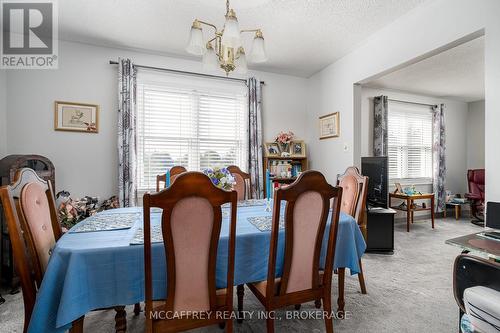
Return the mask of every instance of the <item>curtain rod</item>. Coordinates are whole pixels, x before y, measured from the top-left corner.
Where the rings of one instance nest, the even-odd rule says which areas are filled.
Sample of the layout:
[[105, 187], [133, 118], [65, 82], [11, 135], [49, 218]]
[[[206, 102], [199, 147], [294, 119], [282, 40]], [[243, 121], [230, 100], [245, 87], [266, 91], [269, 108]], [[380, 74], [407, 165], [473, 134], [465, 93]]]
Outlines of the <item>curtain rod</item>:
[[[178, 70], [166, 68], [138, 65], [134, 64], [135, 67], [153, 70], [165, 71], [177, 74], [191, 75], [194, 76], [204, 77], [216, 79], [220, 79], [236, 81], [247, 83], [247, 79], [241, 79], [237, 78], [220, 76], [216, 75], [206, 74], [194, 72]], [[116, 65], [119, 63], [116, 61], [111, 60], [110, 59], [109, 64]], [[266, 85], [264, 81], [260, 81], [261, 86], [262, 85]]]
[[404, 103], [417, 105], [420, 105], [432, 107], [437, 107], [437, 105], [422, 103], [408, 101], [393, 99], [388, 99], [388, 101], [389, 101]]

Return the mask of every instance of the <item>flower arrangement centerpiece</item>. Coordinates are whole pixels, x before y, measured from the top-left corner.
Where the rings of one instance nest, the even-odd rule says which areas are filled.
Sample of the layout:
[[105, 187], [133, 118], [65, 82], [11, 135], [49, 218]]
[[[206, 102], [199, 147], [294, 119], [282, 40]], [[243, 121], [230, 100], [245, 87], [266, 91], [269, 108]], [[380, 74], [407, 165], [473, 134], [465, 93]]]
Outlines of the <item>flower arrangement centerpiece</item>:
[[80, 199], [72, 199], [69, 192], [65, 191], [61, 191], [57, 194], [57, 198], [56, 202], [59, 220], [62, 227], [66, 230], [68, 230], [79, 222], [86, 218], [94, 215], [98, 212], [115, 208], [119, 208], [118, 198], [114, 196], [106, 200], [99, 204], [99, 198], [87, 196]]
[[226, 190], [232, 190], [236, 182], [234, 178], [231, 174], [227, 168], [221, 168], [218, 167], [214, 168], [208, 168], [203, 170], [203, 173], [208, 176], [214, 185], [219, 188]]
[[279, 144], [280, 145], [281, 153], [282, 156], [290, 155], [290, 144], [293, 139], [294, 135], [295, 134], [291, 131], [285, 132], [281, 131], [277, 136], [275, 140], [275, 142]]
[[87, 196], [81, 199], [71, 199], [68, 192], [68, 196], [58, 205], [58, 212], [61, 225], [65, 228], [69, 229], [76, 224], [82, 220], [90, 216], [95, 215], [98, 211], [98, 199]]

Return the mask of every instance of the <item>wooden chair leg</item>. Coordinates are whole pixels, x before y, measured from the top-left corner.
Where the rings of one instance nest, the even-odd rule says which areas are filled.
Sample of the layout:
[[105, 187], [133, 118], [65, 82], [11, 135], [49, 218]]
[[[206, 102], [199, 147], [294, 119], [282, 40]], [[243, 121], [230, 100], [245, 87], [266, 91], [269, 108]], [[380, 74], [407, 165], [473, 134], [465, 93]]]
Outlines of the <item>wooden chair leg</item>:
[[367, 292], [364, 277], [362, 265], [361, 261], [361, 257], [359, 260], [360, 273], [359, 271], [358, 276], [358, 278], [362, 294], [367, 294]]
[[117, 306], [113, 308], [116, 310], [115, 321], [115, 332], [120, 333], [124, 333], [126, 332], [127, 324], [125, 306]]
[[268, 317], [266, 320], [267, 332], [268, 333], [274, 333], [274, 318], [269, 318], [269, 312], [267, 313]]
[[[323, 299], [323, 309], [325, 313], [329, 314], [333, 313], [332, 312], [331, 295], [326, 295]], [[333, 333], [333, 318], [330, 316], [325, 316], [325, 324], [326, 332], [329, 333]]]
[[72, 326], [70, 330], [68, 331], [71, 333], [83, 333], [83, 330], [84, 316], [83, 316], [78, 319], [72, 322]]
[[[339, 315], [341, 314], [343, 315], [345, 303], [344, 295], [345, 275], [345, 268], [338, 268], [337, 273], [338, 271], [338, 292], [339, 292], [337, 304], [338, 304], [338, 309]], [[325, 299], [323, 299], [323, 302], [325, 302]]]
[[137, 316], [139, 315], [141, 311], [141, 307], [140, 303], [136, 303], [134, 306], [134, 315]]
[[243, 308], [244, 290], [244, 286], [243, 284], [241, 285], [237, 285], [237, 299], [238, 305], [237, 303], [238, 313], [238, 317], [237, 321], [238, 323], [242, 323], [243, 321]]
[[407, 207], [406, 206], [407, 210], [406, 212], [407, 214], [407, 232], [411, 231], [410, 230], [411, 214], [411, 202], [409, 199], [406, 201]]
[[435, 226], [434, 225], [434, 217], [435, 207], [434, 200], [431, 200], [431, 218], [432, 224], [432, 228], [433, 230]]

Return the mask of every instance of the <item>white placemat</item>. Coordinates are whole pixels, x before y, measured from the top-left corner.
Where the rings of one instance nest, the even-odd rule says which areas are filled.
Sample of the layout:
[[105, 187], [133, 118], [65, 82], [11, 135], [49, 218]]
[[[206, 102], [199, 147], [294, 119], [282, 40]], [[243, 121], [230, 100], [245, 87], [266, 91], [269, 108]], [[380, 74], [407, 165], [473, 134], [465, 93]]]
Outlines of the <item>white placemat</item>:
[[[249, 217], [246, 219], [260, 231], [264, 232], [265, 231], [271, 231], [272, 225], [272, 216], [259, 216], [255, 217]], [[282, 229], [284, 228], [284, 217], [282, 216], [281, 215], [279, 224], [279, 228]]]
[[[160, 225], [152, 225], [151, 228], [151, 242], [154, 243], [159, 243], [163, 242], [162, 230]], [[130, 242], [130, 245], [143, 245], [144, 243], [144, 235], [143, 228], [141, 227], [136, 230], [134, 236]]]
[[70, 230], [70, 233], [95, 232], [102, 231], [118, 230], [129, 229], [134, 225], [136, 221], [140, 220], [142, 215], [141, 213], [121, 213], [119, 214], [100, 214], [92, 216], [77, 224], [74, 228]]

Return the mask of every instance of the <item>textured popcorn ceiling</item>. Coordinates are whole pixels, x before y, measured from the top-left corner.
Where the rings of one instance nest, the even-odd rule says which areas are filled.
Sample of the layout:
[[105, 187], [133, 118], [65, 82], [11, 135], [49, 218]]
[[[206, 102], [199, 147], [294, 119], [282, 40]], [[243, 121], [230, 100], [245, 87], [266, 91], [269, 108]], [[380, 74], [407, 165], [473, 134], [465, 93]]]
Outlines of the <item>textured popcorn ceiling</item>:
[[[416, 7], [430, 0], [232, 0], [231, 7], [235, 9], [241, 28], [254, 28], [259, 27], [263, 29], [269, 59], [267, 63], [255, 65], [250, 64], [250, 68], [298, 75], [307, 77], [320, 70], [349, 52], [370, 35]], [[194, 18], [202, 19], [212, 22], [221, 27], [224, 21], [225, 0], [65, 0], [59, 2], [59, 37], [64, 40], [77, 41], [100, 45], [141, 49], [190, 58], [184, 49], [188, 39], [190, 26]], [[253, 36], [247, 35], [244, 44], [248, 50]], [[209, 29], [205, 29], [207, 39]]]
[[484, 54], [484, 36], [476, 39], [453, 48], [409, 66], [367, 83], [368, 87], [394, 89], [432, 96], [450, 98], [467, 102], [483, 100], [485, 95]]

